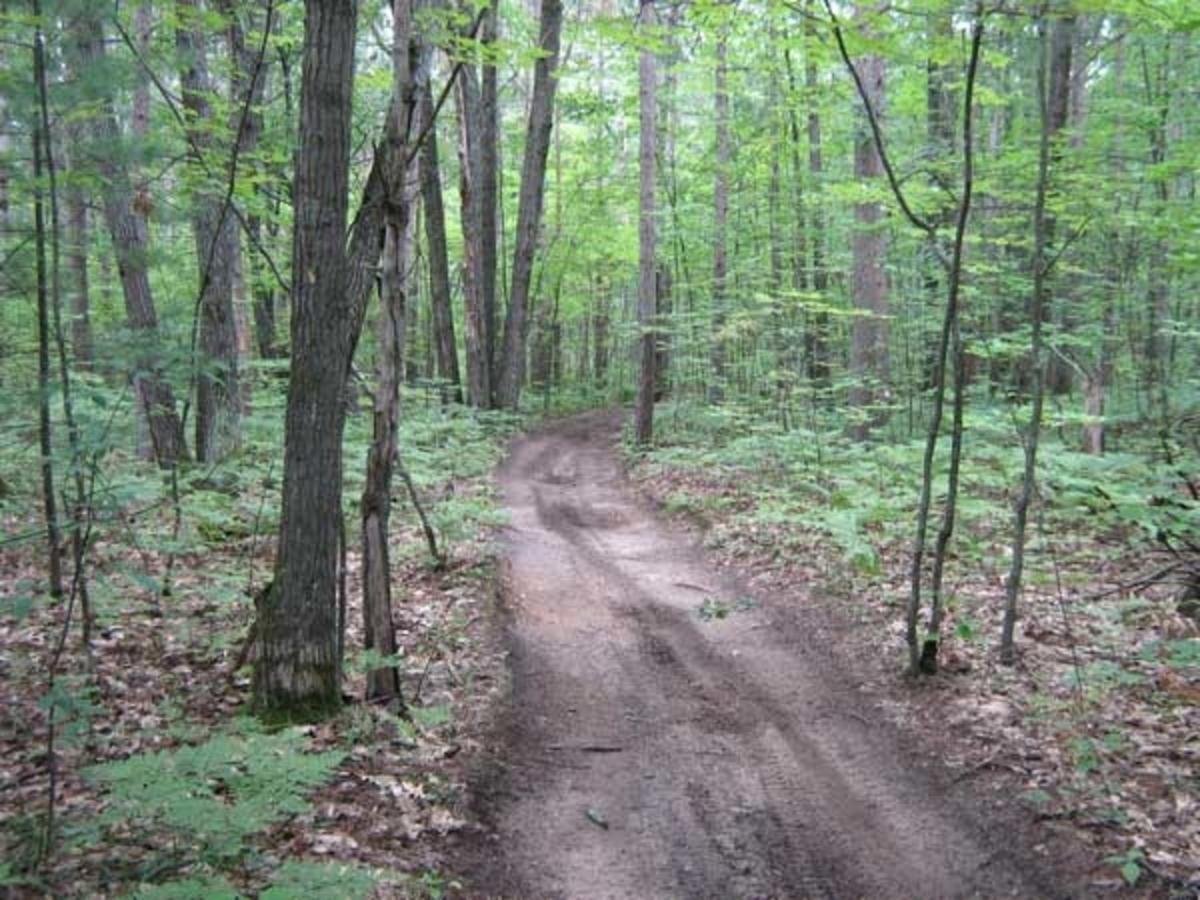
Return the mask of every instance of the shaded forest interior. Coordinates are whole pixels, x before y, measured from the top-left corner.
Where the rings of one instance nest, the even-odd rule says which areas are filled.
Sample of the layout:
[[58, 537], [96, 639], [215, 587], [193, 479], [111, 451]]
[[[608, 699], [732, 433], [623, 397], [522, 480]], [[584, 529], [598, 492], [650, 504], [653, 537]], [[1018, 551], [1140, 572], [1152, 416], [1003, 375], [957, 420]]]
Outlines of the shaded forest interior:
[[[457, 753], [485, 716], [504, 665], [484, 636], [499, 579], [495, 532], [505, 519], [490, 476], [511, 436], [548, 417], [613, 406], [631, 409], [623, 447], [633, 482], [731, 563], [802, 582], [856, 623], [937, 749], [967, 734], [1001, 754], [1041, 816], [1076, 824], [1113, 883], [1172, 891], [1200, 889], [1200, 717], [1200, 12], [1193, 1], [752, 0], [137, 0], [0, 0], [0, 760], [0, 889], [92, 894], [185, 883], [194, 891], [367, 892], [390, 877], [417, 896], [450, 890], [437, 841], [463, 826]], [[313, 792], [366, 821], [364, 785], [389, 768], [409, 775], [384, 787], [405, 810], [377, 839], [347, 845], [314, 825]], [[711, 597], [697, 608], [705, 622], [737, 610]]]

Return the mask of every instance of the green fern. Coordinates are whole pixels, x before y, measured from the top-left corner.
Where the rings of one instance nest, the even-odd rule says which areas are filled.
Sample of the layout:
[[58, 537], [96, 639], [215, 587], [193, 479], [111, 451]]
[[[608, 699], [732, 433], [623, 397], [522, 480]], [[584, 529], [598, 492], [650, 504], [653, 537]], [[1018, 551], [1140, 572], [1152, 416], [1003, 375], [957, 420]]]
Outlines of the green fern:
[[173, 839], [196, 845], [203, 859], [225, 860], [242, 854], [245, 838], [279, 819], [304, 811], [308, 805], [304, 795], [328, 779], [343, 757], [342, 752], [307, 753], [307, 740], [297, 728], [273, 733], [233, 733], [217, 735], [203, 744], [134, 756], [124, 760], [89, 767], [84, 773], [87, 780], [108, 790], [112, 803], [101, 819], [101, 824], [152, 834], [164, 828]]

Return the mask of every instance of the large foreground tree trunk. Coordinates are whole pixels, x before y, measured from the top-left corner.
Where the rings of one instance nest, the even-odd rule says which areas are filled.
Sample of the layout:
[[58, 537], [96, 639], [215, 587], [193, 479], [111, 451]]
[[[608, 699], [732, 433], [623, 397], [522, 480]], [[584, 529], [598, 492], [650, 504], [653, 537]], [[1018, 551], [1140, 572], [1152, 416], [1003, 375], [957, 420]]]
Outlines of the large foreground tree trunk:
[[562, 0], [541, 0], [541, 30], [539, 44], [542, 54], [536, 64], [519, 195], [516, 243], [514, 252], [512, 278], [497, 392], [498, 405], [517, 410], [524, 376], [528, 305], [533, 265], [541, 219], [546, 167], [553, 121], [553, 109], [562, 18]]
[[340, 706], [340, 668], [336, 590], [341, 523], [342, 441], [345, 411], [343, 393], [359, 325], [349, 290], [345, 237], [349, 184], [350, 133], [357, 10], [355, 0], [306, 0], [300, 131], [294, 189], [292, 361], [285, 429], [285, 461], [280, 532], [273, 585], [259, 600], [254, 697], [258, 710], [269, 718], [309, 718], [326, 714]]

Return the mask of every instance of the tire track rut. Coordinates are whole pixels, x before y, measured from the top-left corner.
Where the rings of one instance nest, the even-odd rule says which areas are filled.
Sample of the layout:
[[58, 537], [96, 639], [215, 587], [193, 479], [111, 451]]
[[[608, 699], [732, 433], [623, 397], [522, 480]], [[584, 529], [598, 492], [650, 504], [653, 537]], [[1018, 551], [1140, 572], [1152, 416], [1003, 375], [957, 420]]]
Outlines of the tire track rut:
[[499, 476], [512, 521], [506, 541], [510, 566], [512, 700], [488, 816], [496, 833], [471, 872], [480, 896], [621, 898], [1066, 897], [1072, 892], [1045, 883], [985, 816], [951, 797], [939, 781], [905, 753], [889, 730], [855, 711], [862, 698], [843, 684], [811, 640], [766, 597], [710, 623], [696, 613], [706, 597], [731, 605], [747, 592], [730, 577], [713, 571], [687, 537], [662, 524], [634, 498], [624, 481], [613, 445], [620, 423], [613, 415], [592, 413], [554, 424], [516, 442]]

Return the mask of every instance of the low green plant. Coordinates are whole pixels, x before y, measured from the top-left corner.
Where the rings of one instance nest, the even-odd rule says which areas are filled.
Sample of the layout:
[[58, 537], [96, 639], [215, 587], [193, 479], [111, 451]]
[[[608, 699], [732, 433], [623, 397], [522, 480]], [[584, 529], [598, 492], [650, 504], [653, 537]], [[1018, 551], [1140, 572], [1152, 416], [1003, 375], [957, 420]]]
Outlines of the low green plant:
[[216, 735], [202, 744], [136, 755], [120, 761], [99, 764], [83, 770], [85, 778], [108, 792], [111, 802], [99, 822], [116, 832], [139, 835], [153, 844], [166, 840], [177, 850], [188, 848], [200, 860], [216, 864], [228, 863], [243, 854], [246, 838], [277, 820], [308, 808], [307, 793], [330, 777], [344, 755], [340, 752], [309, 753], [307, 737], [297, 728], [264, 733], [250, 719], [236, 721], [236, 730]]
[[1107, 857], [1105, 861], [1118, 866], [1121, 876], [1129, 887], [1134, 887], [1140, 879], [1143, 872], [1142, 864], [1145, 858], [1142, 850], [1136, 847], [1132, 847], [1124, 853]]
[[362, 867], [343, 863], [321, 863], [303, 860], [287, 860], [274, 873], [270, 886], [258, 895], [261, 900], [349, 900], [368, 897], [374, 888], [377, 880], [375, 873]]

